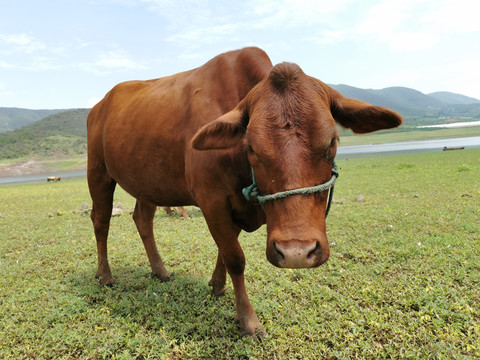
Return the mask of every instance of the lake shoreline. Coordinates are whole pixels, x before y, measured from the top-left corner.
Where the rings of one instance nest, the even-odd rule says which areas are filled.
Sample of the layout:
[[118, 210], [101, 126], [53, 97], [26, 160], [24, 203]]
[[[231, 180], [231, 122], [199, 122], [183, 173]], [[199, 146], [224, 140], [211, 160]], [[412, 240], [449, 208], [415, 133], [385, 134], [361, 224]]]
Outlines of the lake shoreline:
[[[86, 158], [82, 159], [74, 158], [67, 159], [62, 157], [63, 158], [57, 158], [45, 160], [32, 158], [32, 159], [16, 161], [12, 162], [0, 163], [0, 179], [5, 178], [27, 176], [44, 175], [45, 177], [50, 176], [58, 176], [58, 173], [63, 173], [81, 171], [86, 171]], [[73, 165], [64, 164], [71, 162]]]

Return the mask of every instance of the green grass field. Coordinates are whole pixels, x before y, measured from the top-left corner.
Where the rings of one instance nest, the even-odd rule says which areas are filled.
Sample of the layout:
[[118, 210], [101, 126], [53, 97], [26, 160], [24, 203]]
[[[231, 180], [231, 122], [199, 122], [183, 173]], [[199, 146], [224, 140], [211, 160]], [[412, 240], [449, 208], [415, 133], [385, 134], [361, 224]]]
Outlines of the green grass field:
[[[0, 187], [0, 359], [375, 359], [477, 359], [480, 354], [480, 149], [412, 155], [339, 160], [340, 176], [335, 191], [335, 202], [327, 222], [331, 253], [329, 261], [320, 268], [301, 270], [276, 269], [265, 258], [265, 227], [252, 234], [242, 233], [241, 240], [247, 257], [246, 282], [251, 301], [269, 336], [260, 342], [240, 337], [233, 319], [235, 313], [233, 289], [229, 281], [225, 297], [211, 297], [207, 284], [216, 261], [216, 248], [200, 213], [192, 208], [187, 209], [194, 218], [188, 220], [168, 216], [158, 210], [155, 227], [158, 246], [168, 269], [174, 273], [172, 281], [165, 284], [151, 278], [147, 258], [131, 217], [128, 213], [112, 219], [110, 238], [110, 262], [117, 285], [112, 288], [100, 288], [94, 278], [96, 267], [96, 248], [89, 216], [73, 213], [90, 201], [85, 179]], [[117, 190], [115, 201], [123, 204], [124, 209], [133, 208], [134, 200], [123, 191]]]

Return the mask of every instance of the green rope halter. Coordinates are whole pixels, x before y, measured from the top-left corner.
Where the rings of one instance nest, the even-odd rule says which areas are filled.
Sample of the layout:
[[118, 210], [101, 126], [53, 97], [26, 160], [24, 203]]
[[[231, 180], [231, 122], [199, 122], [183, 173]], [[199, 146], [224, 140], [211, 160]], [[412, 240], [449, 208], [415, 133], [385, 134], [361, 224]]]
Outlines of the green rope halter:
[[253, 169], [252, 167], [252, 177], [253, 183], [249, 186], [243, 189], [242, 192], [247, 201], [256, 201], [263, 207], [265, 202], [283, 199], [290, 196], [297, 195], [308, 195], [329, 190], [330, 188], [326, 212], [326, 218], [330, 210], [331, 204], [333, 198], [334, 184], [339, 175], [338, 168], [335, 162], [334, 162], [332, 170], [332, 177], [326, 182], [322, 184], [314, 186], [284, 191], [272, 194], [262, 195], [261, 196], [257, 185]]

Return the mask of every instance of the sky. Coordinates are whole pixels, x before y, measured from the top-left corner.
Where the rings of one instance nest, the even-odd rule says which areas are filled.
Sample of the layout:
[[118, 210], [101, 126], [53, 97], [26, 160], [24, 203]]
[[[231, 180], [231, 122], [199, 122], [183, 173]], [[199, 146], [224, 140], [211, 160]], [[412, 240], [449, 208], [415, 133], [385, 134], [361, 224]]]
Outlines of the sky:
[[377, 89], [393, 86], [404, 86], [424, 92], [449, 91], [480, 99], [480, 2], [473, 0], [247, 0], [239, 1], [173, 0], [0, 0], [0, 107], [16, 107], [32, 109], [59, 109], [92, 107], [116, 84], [124, 81], [153, 79], [198, 67], [220, 53], [248, 46], [257, 46], [266, 51], [274, 64], [285, 61], [297, 63], [304, 72], [329, 84], [345, 84], [357, 87]]

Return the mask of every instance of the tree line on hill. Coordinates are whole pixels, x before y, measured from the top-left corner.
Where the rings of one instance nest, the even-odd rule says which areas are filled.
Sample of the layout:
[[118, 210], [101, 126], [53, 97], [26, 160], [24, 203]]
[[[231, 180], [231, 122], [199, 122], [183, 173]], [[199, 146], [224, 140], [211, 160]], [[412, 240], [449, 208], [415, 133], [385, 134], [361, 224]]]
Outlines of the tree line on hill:
[[55, 113], [33, 123], [27, 126], [21, 127], [11, 131], [0, 133], [0, 159], [14, 159], [33, 156], [46, 157], [58, 155], [70, 156], [86, 154], [87, 142], [86, 119], [88, 115], [89, 109], [74, 109]]
[[4, 107], [0, 109], [0, 133], [24, 126], [26, 126], [34, 122], [42, 119], [50, 115], [60, 112], [65, 111], [60, 109], [52, 110], [36, 110], [17, 108], [10, 108]]

